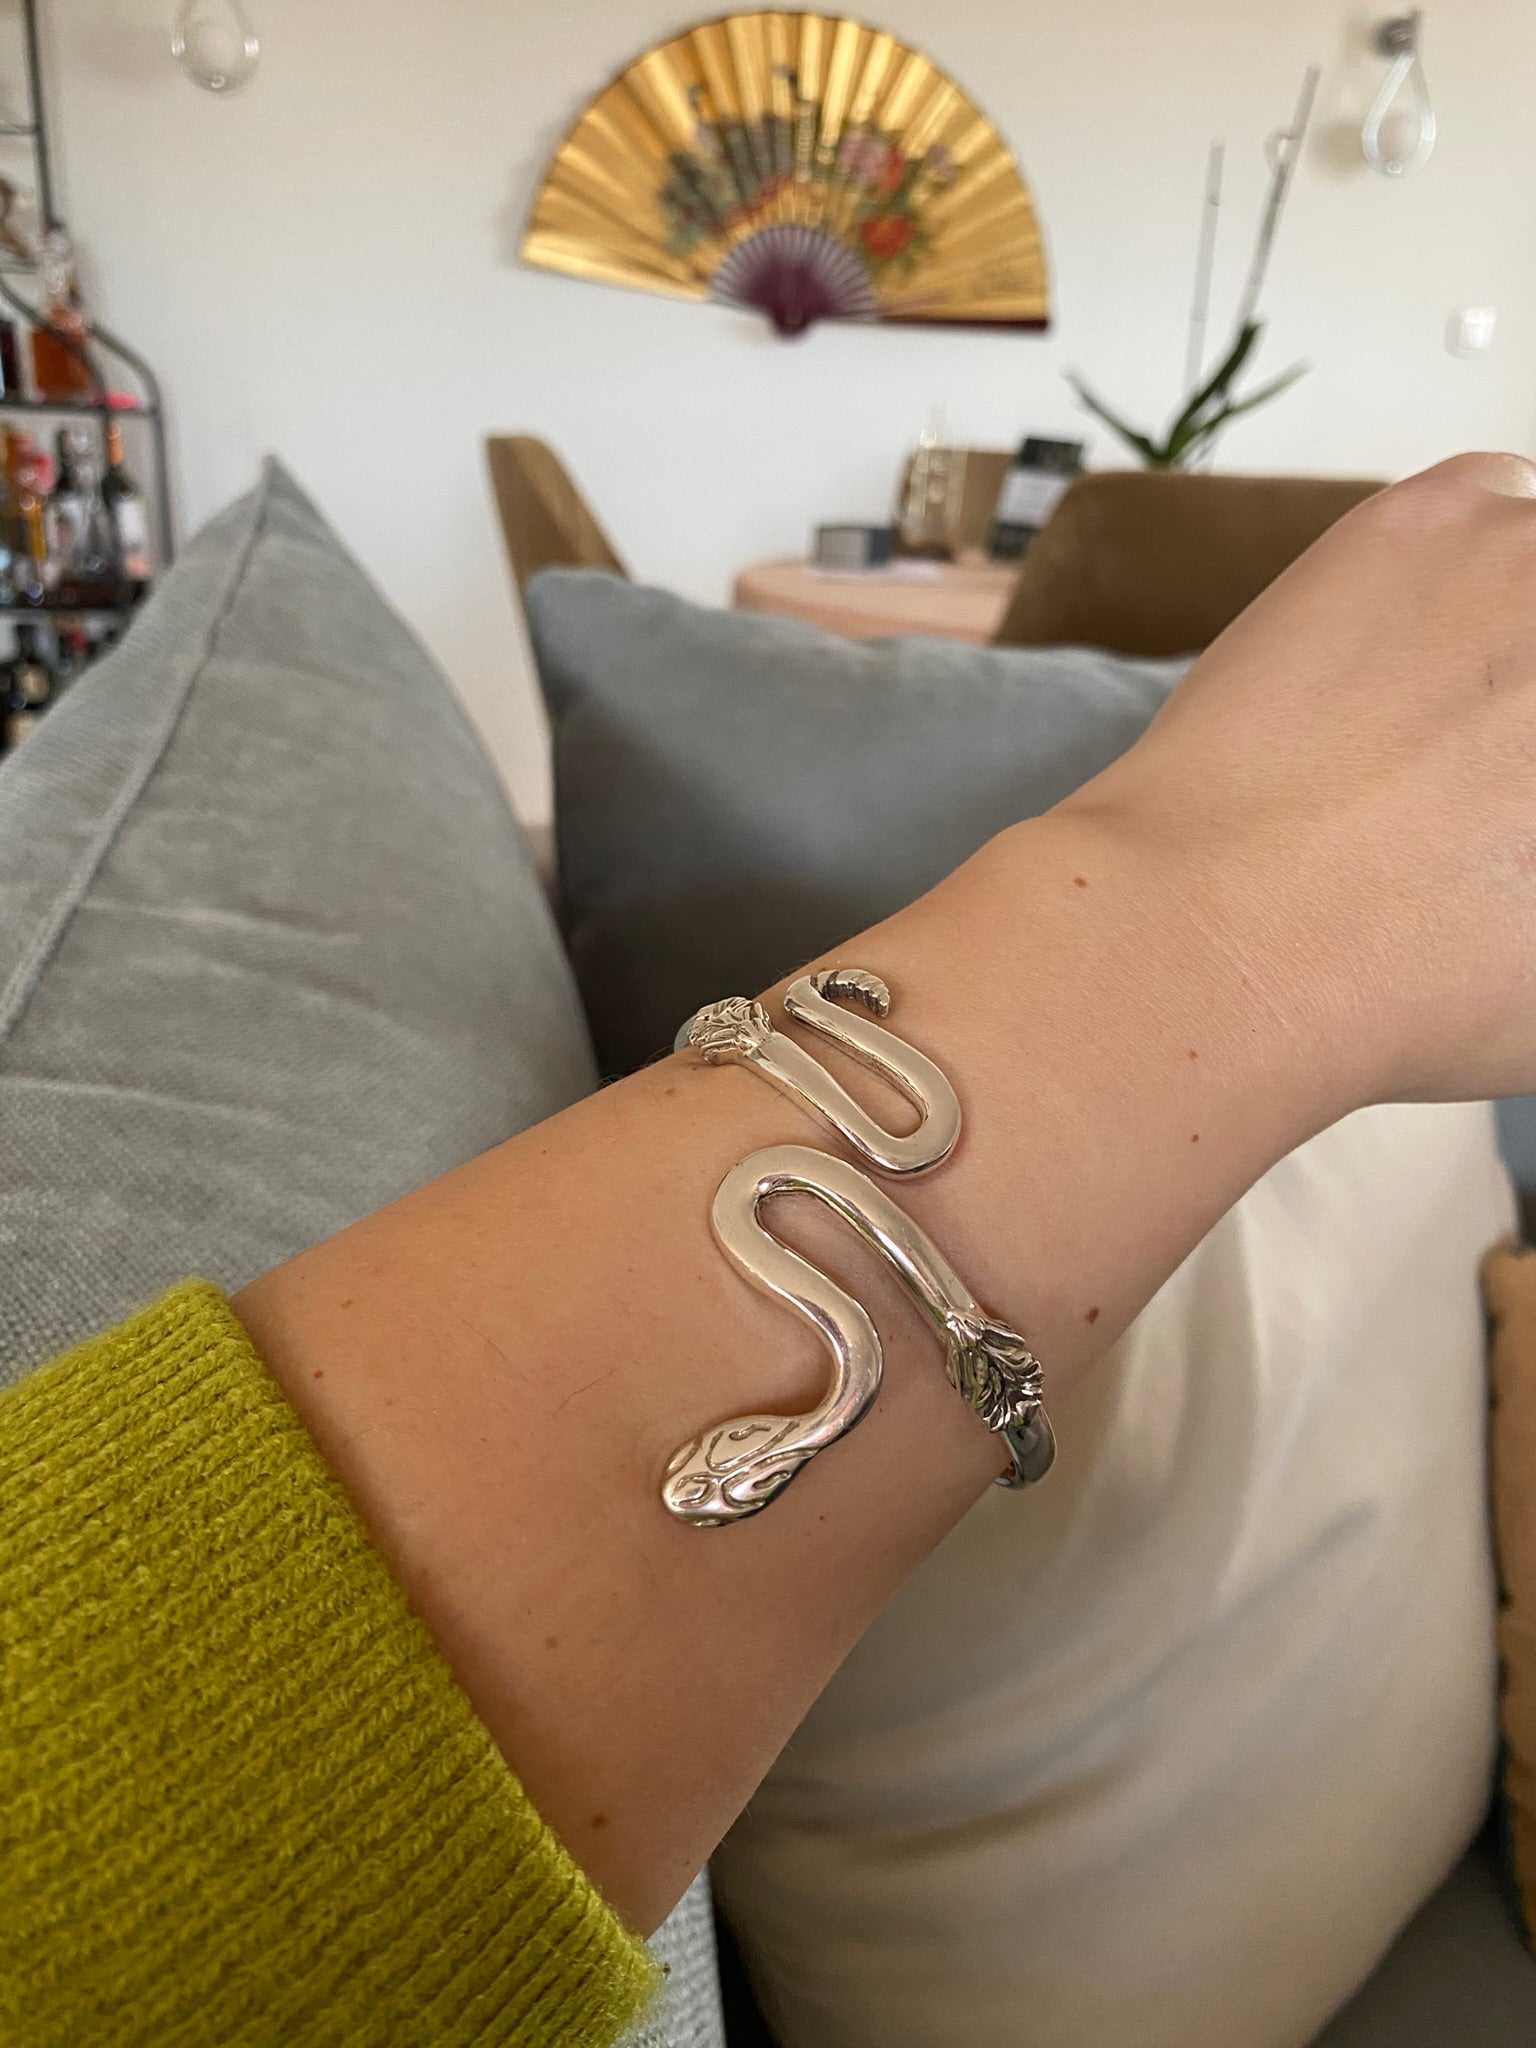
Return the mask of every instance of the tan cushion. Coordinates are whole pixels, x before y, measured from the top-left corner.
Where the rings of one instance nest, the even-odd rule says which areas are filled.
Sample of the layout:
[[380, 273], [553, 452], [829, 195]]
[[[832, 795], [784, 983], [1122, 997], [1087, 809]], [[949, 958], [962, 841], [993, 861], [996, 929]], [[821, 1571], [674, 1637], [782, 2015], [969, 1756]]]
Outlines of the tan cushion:
[[1494, 1327], [1492, 1350], [1493, 1410], [1491, 1457], [1495, 1531], [1503, 1599], [1498, 1628], [1501, 1663], [1501, 1721], [1505, 1749], [1504, 1776], [1517, 1874], [1527, 1930], [1536, 1930], [1536, 1251], [1501, 1249], [1490, 1254], [1484, 1265], [1484, 1286]]
[[1383, 486], [1373, 480], [1190, 475], [1176, 472], [1114, 471], [1089, 473], [1074, 481], [1026, 554], [1009, 608], [997, 633], [998, 645], [1088, 645], [1136, 655], [1171, 655], [1203, 649], [1279, 574], [1337, 519]]

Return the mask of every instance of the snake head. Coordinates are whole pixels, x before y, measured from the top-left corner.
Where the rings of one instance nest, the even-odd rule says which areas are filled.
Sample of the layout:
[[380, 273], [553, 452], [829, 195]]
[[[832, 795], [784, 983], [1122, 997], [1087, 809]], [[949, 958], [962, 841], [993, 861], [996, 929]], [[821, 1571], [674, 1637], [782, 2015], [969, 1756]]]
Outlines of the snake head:
[[951, 1311], [944, 1318], [947, 1377], [988, 1428], [995, 1431], [1029, 1422], [1041, 1405], [1042, 1369], [1022, 1337], [1008, 1326], [974, 1313]]
[[743, 996], [734, 996], [701, 1008], [688, 1023], [685, 1042], [698, 1051], [706, 1062], [750, 1058], [773, 1032], [772, 1020], [760, 1002]]
[[826, 1001], [849, 1000], [859, 1003], [877, 1018], [883, 1019], [890, 1012], [891, 998], [888, 986], [879, 976], [868, 970], [838, 967], [831, 970], [823, 970], [812, 977], [812, 986]]
[[698, 1527], [719, 1527], [748, 1518], [767, 1506], [814, 1455], [801, 1438], [802, 1418], [752, 1414], [715, 1426], [678, 1448], [667, 1465], [662, 1490], [663, 1503], [674, 1517]]

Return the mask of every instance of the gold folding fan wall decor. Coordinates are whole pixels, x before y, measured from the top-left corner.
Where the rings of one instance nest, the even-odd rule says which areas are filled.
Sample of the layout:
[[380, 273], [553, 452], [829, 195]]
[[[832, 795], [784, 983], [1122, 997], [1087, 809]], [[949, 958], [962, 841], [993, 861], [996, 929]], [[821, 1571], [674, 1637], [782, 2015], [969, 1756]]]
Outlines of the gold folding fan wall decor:
[[784, 336], [798, 334], [821, 318], [1043, 329], [1048, 323], [1047, 277], [1041, 238], [1028, 189], [996, 129], [951, 79], [917, 51], [853, 18], [755, 11], [704, 23], [650, 50], [595, 97], [559, 145], [537, 196], [521, 250], [525, 262], [585, 279], [760, 310]]

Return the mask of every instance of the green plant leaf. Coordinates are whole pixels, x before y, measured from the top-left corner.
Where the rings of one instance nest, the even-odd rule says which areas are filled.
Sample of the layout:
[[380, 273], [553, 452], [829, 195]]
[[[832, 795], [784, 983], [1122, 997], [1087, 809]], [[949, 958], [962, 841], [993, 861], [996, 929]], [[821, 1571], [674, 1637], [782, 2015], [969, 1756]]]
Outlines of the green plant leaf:
[[1232, 420], [1254, 409], [1282, 392], [1307, 372], [1311, 365], [1301, 361], [1263, 386], [1239, 399], [1228, 399], [1217, 412], [1197, 424], [1180, 444], [1172, 466], [1182, 466]]
[[1161, 450], [1145, 435], [1128, 426], [1091, 392], [1076, 373], [1068, 371], [1064, 374], [1082, 406], [1106, 425], [1152, 467], [1164, 466], [1165, 458]]
[[1219, 406], [1256, 347], [1263, 330], [1261, 322], [1251, 321], [1241, 327], [1229, 351], [1204, 383], [1191, 397], [1168, 431], [1164, 445], [1171, 450], [1188, 445], [1189, 431], [1214, 402]]
[[1208, 417], [1183, 421], [1169, 433], [1165, 444], [1170, 467], [1182, 466], [1198, 445], [1204, 441], [1224, 416], [1220, 411]]
[[1220, 423], [1224, 423], [1254, 409], [1293, 384], [1309, 371], [1311, 365], [1305, 362], [1298, 362], [1257, 390], [1228, 403], [1220, 417]]

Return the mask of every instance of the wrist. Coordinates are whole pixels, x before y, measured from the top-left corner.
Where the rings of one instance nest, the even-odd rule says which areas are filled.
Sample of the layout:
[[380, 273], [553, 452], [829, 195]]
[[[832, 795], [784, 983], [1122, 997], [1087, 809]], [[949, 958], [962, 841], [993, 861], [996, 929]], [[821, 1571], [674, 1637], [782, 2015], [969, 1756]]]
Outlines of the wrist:
[[927, 897], [858, 942], [860, 964], [876, 965], [900, 994], [891, 1025], [948, 1070], [964, 1107], [965, 1129], [951, 1167], [911, 1186], [912, 1211], [940, 1243], [965, 1250], [977, 1295], [1023, 1331], [1047, 1363], [1047, 1398], [1110, 1342], [1219, 1217], [1283, 1154], [1352, 1107], [1305, 991], [1279, 990], [1249, 955], [1238, 905], [1206, 901], [1196, 873], [1098, 815], [1061, 810], [1005, 831]]
[[1175, 830], [1173, 820], [1144, 819], [1134, 809], [1097, 797], [1093, 784], [1048, 814], [1010, 829], [995, 844], [1023, 886], [1037, 887], [1040, 874], [1070, 868], [1082, 943], [1107, 955], [1103, 971], [1139, 1027], [1149, 1067], [1193, 1049], [1216, 1111], [1226, 1103], [1263, 1126], [1275, 1158], [1381, 1093], [1369, 1035], [1349, 1025], [1359, 1014], [1347, 984], [1347, 963], [1333, 935], [1316, 927], [1293, 874], [1207, 832]]

